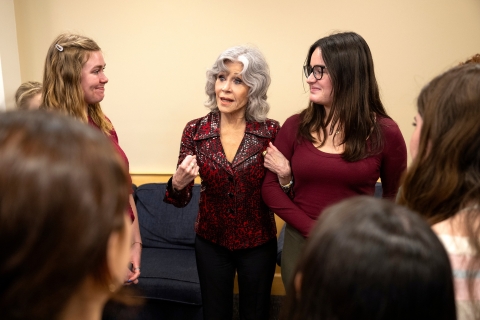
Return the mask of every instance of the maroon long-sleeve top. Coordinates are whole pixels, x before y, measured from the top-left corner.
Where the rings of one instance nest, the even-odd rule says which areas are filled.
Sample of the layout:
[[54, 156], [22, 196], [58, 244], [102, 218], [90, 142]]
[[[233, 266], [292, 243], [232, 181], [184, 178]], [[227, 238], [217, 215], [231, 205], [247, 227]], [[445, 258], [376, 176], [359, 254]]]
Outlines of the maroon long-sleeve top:
[[[198, 214], [195, 227], [196, 233], [203, 238], [232, 250], [250, 248], [263, 244], [277, 236], [274, 217], [261, 198], [261, 186], [266, 170], [264, 166], [262, 153], [267, 147], [269, 142], [274, 140], [280, 127], [277, 121], [268, 119], [264, 122], [247, 121], [244, 137], [231, 164], [227, 159], [220, 140], [220, 113], [211, 111], [207, 116], [190, 121], [185, 127], [182, 137], [178, 162], [179, 166], [187, 155], [196, 155], [196, 161], [200, 168], [201, 186]], [[164, 201], [173, 204], [178, 207], [185, 207], [190, 202], [193, 180], [187, 187], [177, 192], [173, 190], [170, 179], [165, 196]]]
[[384, 139], [384, 147], [381, 152], [358, 161], [348, 162], [342, 159], [340, 154], [331, 154], [320, 151], [310, 142], [304, 139], [297, 140], [297, 134], [300, 118], [298, 114], [287, 119], [276, 138], [275, 145], [290, 162], [294, 178], [293, 191], [293, 199], [287, 196], [280, 187], [277, 176], [268, 170], [262, 188], [262, 195], [265, 202], [276, 214], [306, 237], [322, 210], [328, 206], [347, 198], [358, 195], [374, 195], [375, 185], [379, 177], [381, 178], [384, 198], [394, 199], [397, 193], [401, 176], [405, 169], [407, 156], [405, 141], [396, 123], [389, 118], [377, 117]]
[[[121, 147], [120, 147], [117, 134], [114, 128], [113, 127], [109, 134], [108, 138], [109, 137], [115, 149], [121, 158], [123, 160], [127, 170], [128, 173], [129, 171], [129, 161], [125, 153]], [[135, 216], [132, 208], [130, 202], [128, 202], [128, 213], [133, 223], [134, 219], [135, 221]], [[96, 124], [90, 116], [88, 116], [88, 123], [93, 127], [99, 130], [100, 130], [99, 126]], [[131, 183], [131, 178], [129, 174], [128, 176], [130, 180], [130, 185]], [[130, 189], [130, 193], [133, 193], [133, 189]], [[110, 122], [110, 121], [107, 117], [106, 120]]]

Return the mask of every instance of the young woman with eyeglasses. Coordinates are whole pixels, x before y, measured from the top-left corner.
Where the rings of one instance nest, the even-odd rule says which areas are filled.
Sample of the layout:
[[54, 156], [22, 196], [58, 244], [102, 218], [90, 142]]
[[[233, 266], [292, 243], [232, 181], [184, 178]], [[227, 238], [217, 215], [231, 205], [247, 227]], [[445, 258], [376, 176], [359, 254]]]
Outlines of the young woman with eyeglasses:
[[287, 223], [282, 258], [282, 279], [287, 288], [296, 262], [306, 239], [319, 214], [326, 207], [343, 199], [358, 195], [373, 195], [378, 178], [381, 178], [384, 198], [395, 199], [401, 175], [406, 167], [406, 146], [402, 135], [397, 125], [387, 114], [380, 99], [372, 58], [368, 45], [360, 35], [352, 32], [334, 34], [320, 39], [309, 48], [304, 70], [310, 89], [310, 101], [308, 107], [299, 114], [295, 114], [286, 120], [275, 141], [275, 145], [271, 144], [265, 155], [265, 165], [268, 169], [262, 188], [262, 194], [266, 204]]

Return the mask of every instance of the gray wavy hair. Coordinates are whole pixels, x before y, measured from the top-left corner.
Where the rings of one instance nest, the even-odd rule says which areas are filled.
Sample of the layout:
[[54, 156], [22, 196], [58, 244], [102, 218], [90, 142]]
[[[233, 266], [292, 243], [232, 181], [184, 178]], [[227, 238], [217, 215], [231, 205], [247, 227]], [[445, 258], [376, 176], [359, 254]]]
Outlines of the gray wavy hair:
[[218, 107], [216, 101], [215, 85], [218, 73], [228, 71], [224, 63], [228, 61], [235, 62], [239, 62], [243, 64], [243, 69], [241, 73], [243, 82], [250, 88], [248, 94], [248, 101], [246, 111], [246, 120], [263, 122], [266, 118], [270, 107], [267, 101], [267, 91], [271, 81], [268, 65], [262, 53], [256, 48], [249, 46], [235, 46], [224, 51], [219, 56], [213, 65], [206, 73], [207, 81], [205, 89], [208, 99], [204, 105], [214, 111], [218, 111]]

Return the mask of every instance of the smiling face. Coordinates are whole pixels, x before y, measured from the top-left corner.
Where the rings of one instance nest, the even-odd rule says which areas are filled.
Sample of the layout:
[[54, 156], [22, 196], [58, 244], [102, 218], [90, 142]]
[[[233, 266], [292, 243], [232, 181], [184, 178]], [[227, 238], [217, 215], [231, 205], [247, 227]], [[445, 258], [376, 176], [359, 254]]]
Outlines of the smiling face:
[[104, 72], [104, 70], [106, 65], [101, 51], [95, 51], [90, 54], [88, 61], [83, 65], [81, 75], [81, 86], [84, 93], [84, 99], [87, 104], [93, 104], [101, 102], [104, 97], [105, 84], [109, 81]]
[[220, 112], [232, 116], [244, 117], [247, 103], [248, 103], [248, 97], [249, 87], [243, 82], [241, 73], [243, 69], [243, 64], [237, 61], [233, 62], [228, 60], [225, 64], [227, 70], [220, 72], [217, 76], [215, 84], [216, 102]]
[[[330, 108], [333, 100], [333, 88], [330, 76], [329, 77], [328, 69], [325, 69], [321, 80], [317, 80], [312, 73], [308, 76], [307, 81], [310, 87], [310, 101], [322, 105], [326, 108]], [[319, 47], [312, 54], [310, 61], [310, 66], [313, 67], [317, 65], [326, 66], [324, 61]]]
[[414, 118], [414, 123], [412, 124], [416, 127], [415, 128], [410, 141], [410, 153], [413, 161], [414, 158], [415, 159], [418, 153], [418, 149], [420, 141], [420, 135], [423, 123], [423, 119], [418, 112], [417, 114]]

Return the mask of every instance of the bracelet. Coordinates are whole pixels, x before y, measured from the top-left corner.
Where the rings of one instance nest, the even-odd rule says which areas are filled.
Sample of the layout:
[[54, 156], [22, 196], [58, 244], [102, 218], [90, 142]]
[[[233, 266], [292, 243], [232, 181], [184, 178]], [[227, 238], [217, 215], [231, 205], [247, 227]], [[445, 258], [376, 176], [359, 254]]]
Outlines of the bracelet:
[[137, 243], [140, 244], [140, 245], [143, 249], [143, 245], [142, 242], [133, 242], [131, 246], [132, 246]]
[[281, 188], [285, 191], [288, 191], [293, 184], [293, 177], [288, 184], [284, 185], [280, 184]]

